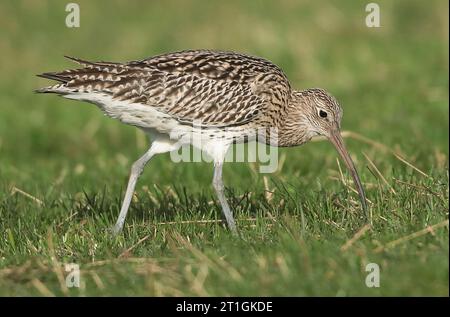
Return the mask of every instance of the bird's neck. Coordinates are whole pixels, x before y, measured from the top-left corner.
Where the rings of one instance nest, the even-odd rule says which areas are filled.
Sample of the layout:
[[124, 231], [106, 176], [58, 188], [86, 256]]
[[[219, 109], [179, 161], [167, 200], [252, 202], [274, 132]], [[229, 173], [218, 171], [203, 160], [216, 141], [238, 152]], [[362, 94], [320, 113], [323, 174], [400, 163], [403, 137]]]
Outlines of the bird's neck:
[[301, 93], [294, 91], [286, 108], [283, 120], [281, 120], [277, 126], [278, 134], [278, 145], [284, 147], [297, 146], [307, 142], [315, 135], [308, 127], [310, 125], [306, 115], [308, 110], [308, 104], [306, 99]]

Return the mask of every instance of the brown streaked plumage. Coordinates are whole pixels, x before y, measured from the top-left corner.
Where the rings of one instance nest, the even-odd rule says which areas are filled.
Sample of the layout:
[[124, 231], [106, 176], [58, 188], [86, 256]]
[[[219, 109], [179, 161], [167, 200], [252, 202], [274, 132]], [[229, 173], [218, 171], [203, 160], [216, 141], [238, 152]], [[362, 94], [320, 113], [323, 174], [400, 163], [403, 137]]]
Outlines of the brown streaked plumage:
[[192, 142], [192, 136], [198, 136], [203, 142], [200, 148], [212, 156], [215, 167], [213, 184], [216, 191], [229, 227], [236, 233], [234, 220], [223, 191], [222, 166], [226, 151], [232, 143], [257, 140], [261, 130], [268, 135], [276, 131], [277, 138], [275, 146], [295, 146], [303, 144], [316, 135], [324, 135], [333, 143], [349, 169], [359, 192], [363, 209], [366, 213], [365, 194], [353, 163], [346, 150], [339, 132], [342, 110], [335, 98], [322, 89], [293, 90], [286, 76], [280, 68], [265, 59], [236, 53], [205, 50], [190, 50], [160, 55], [148, 59], [124, 63], [102, 62], [91, 62], [69, 57], [83, 67], [59, 72], [45, 73], [39, 76], [58, 81], [55, 85], [36, 90], [40, 92], [60, 94], [67, 98], [86, 101], [96, 104], [109, 116], [142, 129], [153, 138], [152, 146], [132, 167], [130, 178], [115, 231], [119, 232], [123, 226], [137, 179], [148, 161], [153, 155], [178, 149], [181, 145]]

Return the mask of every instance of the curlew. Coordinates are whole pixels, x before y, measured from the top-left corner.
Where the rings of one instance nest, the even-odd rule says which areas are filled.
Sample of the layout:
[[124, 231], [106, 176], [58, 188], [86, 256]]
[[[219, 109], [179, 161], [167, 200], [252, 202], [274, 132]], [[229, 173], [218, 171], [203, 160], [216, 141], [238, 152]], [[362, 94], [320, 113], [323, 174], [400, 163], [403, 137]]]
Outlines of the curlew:
[[55, 93], [67, 98], [94, 103], [108, 116], [139, 128], [149, 135], [152, 142], [148, 150], [132, 165], [127, 187], [118, 218], [113, 231], [118, 234], [123, 228], [136, 183], [146, 164], [154, 155], [177, 150], [184, 144], [192, 144], [195, 137], [201, 140], [199, 147], [213, 159], [214, 168], [213, 185], [229, 228], [233, 233], [237, 232], [234, 218], [226, 199], [222, 177], [222, 169], [226, 152], [233, 143], [240, 143], [258, 139], [262, 131], [267, 135], [276, 133], [276, 142], [265, 142], [271, 145], [286, 147], [302, 145], [315, 136], [321, 135], [327, 137], [335, 147], [349, 170], [360, 197], [362, 210], [367, 217], [367, 210], [365, 194], [355, 166], [344, 145], [340, 132], [340, 124], [343, 112], [337, 100], [323, 89], [315, 88], [299, 91], [292, 88], [282, 69], [265, 59], [237, 53], [206, 50], [189, 50], [155, 56], [147, 59], [125, 63], [107, 62], [93, 62], [67, 57], [82, 66], [75, 69], [44, 73], [38, 76], [54, 80], [59, 83], [36, 90], [42, 93]]

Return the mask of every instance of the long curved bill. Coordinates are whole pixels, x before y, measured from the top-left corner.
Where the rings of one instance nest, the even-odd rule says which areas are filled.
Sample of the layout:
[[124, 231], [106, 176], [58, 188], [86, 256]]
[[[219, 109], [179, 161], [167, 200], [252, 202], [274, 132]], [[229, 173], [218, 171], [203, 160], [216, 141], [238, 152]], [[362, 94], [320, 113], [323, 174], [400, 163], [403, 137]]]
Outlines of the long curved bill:
[[365, 193], [359, 177], [358, 173], [352, 160], [345, 146], [339, 130], [334, 128], [329, 137], [329, 139], [335, 147], [337, 151], [340, 155], [351, 174], [360, 197], [361, 202], [364, 214], [367, 220], [369, 219], [368, 214]]

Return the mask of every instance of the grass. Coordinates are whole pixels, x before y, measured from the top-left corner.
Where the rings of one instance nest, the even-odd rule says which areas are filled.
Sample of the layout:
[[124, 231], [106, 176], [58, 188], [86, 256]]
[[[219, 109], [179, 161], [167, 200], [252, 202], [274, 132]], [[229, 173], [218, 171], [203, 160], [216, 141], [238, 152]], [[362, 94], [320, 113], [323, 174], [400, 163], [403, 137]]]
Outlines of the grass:
[[[448, 167], [448, 2], [438, 1], [380, 1], [382, 28], [365, 28], [365, 1], [347, 3], [299, 1], [171, 1], [143, 3], [139, 1], [80, 1], [81, 28], [65, 28], [65, 5], [59, 1], [3, 1], [0, 5], [0, 214], [0, 296], [184, 295], [373, 296], [449, 296]], [[141, 132], [104, 117], [94, 106], [51, 96], [34, 95], [32, 90], [47, 83], [33, 75], [72, 66], [61, 56], [65, 54], [86, 58], [123, 61], [181, 49], [202, 47], [241, 51], [268, 58], [283, 67], [295, 88], [322, 87], [334, 93], [345, 109], [343, 124], [347, 145], [357, 164], [369, 198], [372, 226], [360, 222], [357, 196], [348, 188], [353, 185], [345, 171], [341, 171], [332, 146], [326, 142], [313, 142], [300, 148], [280, 149], [280, 166], [275, 174], [259, 174], [255, 163], [230, 163], [225, 166], [224, 174], [228, 197], [238, 223], [240, 238], [233, 237], [220, 223], [220, 211], [211, 187], [212, 167], [206, 163], [171, 163], [168, 154], [153, 158], [140, 179], [123, 235], [113, 238], [108, 231], [117, 217], [131, 164], [149, 145]], [[77, 263], [82, 271], [80, 288], [66, 288], [66, 263]], [[380, 288], [368, 288], [365, 284], [367, 263], [377, 263], [380, 268]]]

